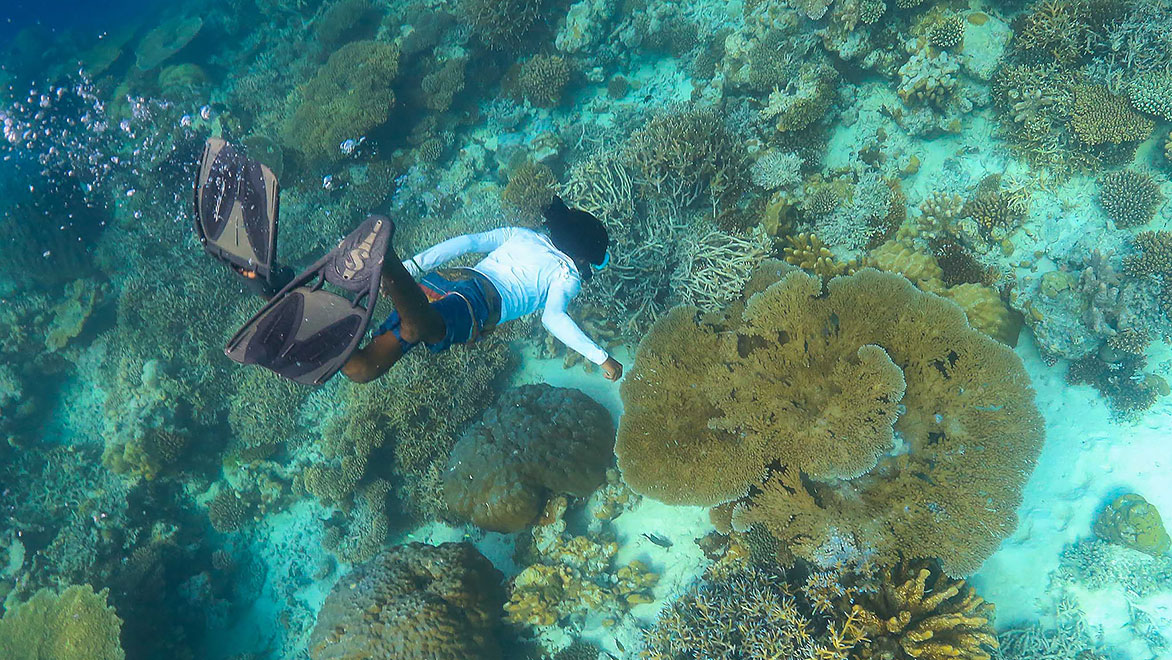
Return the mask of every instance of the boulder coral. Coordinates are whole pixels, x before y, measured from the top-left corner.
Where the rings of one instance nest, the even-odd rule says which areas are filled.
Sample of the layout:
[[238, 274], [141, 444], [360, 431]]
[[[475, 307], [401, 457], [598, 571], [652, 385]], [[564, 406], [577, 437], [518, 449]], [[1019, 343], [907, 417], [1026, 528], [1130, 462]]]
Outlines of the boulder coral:
[[884, 563], [938, 557], [950, 576], [973, 573], [1015, 527], [1020, 491], [1035, 462], [1044, 434], [1026, 371], [1013, 351], [972, 329], [960, 308], [938, 296], [918, 291], [906, 278], [869, 269], [831, 280], [824, 291], [821, 279], [774, 262], [766, 264], [747, 284], [744, 300], [732, 303], [722, 314], [700, 318], [695, 307], [678, 306], [657, 322], [639, 346], [635, 363], [620, 391], [625, 404], [616, 449], [623, 478], [634, 491], [673, 504], [727, 505], [736, 529], [758, 525], [780, 539], [796, 556], [809, 558], [839, 535], [851, 535], [855, 546], [874, 552]]
[[949, 660], [989, 660], [991, 651], [999, 647], [993, 627], [994, 606], [986, 602], [962, 581], [955, 580], [941, 574], [938, 568], [928, 563], [886, 569], [877, 589], [865, 591], [856, 599], [861, 626], [866, 635], [853, 655], [861, 660], [886, 659]]
[[1158, 510], [1138, 494], [1131, 493], [1119, 496], [1100, 512], [1094, 524], [1094, 532], [1097, 537], [1144, 553], [1156, 557], [1166, 554], [1172, 545]]
[[604, 482], [614, 440], [614, 427], [607, 409], [580, 391], [538, 384], [521, 386], [508, 391], [459, 440], [452, 452], [444, 478], [444, 496], [451, 512], [487, 529], [505, 532], [518, 531], [534, 521], [549, 493], [563, 493], [584, 497]]
[[48, 589], [39, 590], [29, 601], [9, 609], [0, 621], [0, 657], [15, 660], [123, 660], [125, 656], [120, 641], [122, 622], [113, 607], [107, 605], [107, 590], [95, 593], [91, 585], [69, 586], [61, 594]]
[[395, 658], [399, 660], [500, 660], [501, 654], [497, 631], [504, 599], [501, 574], [469, 543], [447, 543], [437, 546], [413, 543], [390, 548], [340, 579], [323, 604], [310, 639], [309, 655], [312, 660], [354, 660], [358, 658]]

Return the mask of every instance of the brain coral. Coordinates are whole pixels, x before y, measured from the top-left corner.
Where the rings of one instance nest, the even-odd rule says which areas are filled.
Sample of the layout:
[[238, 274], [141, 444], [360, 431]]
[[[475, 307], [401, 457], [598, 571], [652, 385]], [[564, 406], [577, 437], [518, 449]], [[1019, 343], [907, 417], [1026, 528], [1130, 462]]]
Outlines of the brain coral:
[[413, 542], [387, 550], [340, 579], [323, 604], [311, 637], [309, 651], [311, 660], [356, 660], [370, 658], [394, 658], [398, 660], [499, 660], [501, 654], [496, 631], [504, 601], [501, 574], [472, 545], [465, 543], [445, 543], [437, 547]]
[[396, 98], [391, 88], [398, 72], [399, 50], [395, 45], [373, 41], [358, 41], [347, 44], [336, 50], [301, 91], [301, 100], [284, 132], [285, 138], [312, 158], [335, 160], [343, 156], [339, 144], [348, 139], [356, 139], [388, 120]]
[[452, 452], [444, 479], [444, 495], [450, 510], [484, 528], [499, 531], [517, 531], [528, 525], [537, 515], [550, 491], [585, 497], [603, 483], [614, 440], [614, 427], [609, 414], [602, 406], [580, 391], [537, 384], [518, 387], [506, 392], [458, 442]]
[[766, 265], [746, 286], [747, 299], [731, 304], [722, 317], [699, 319], [695, 307], [676, 307], [657, 323], [639, 345], [635, 363], [621, 390], [625, 406], [616, 449], [624, 479], [635, 491], [669, 503], [711, 505], [736, 502], [732, 521], [739, 529], [761, 524], [799, 556], [810, 558], [837, 535], [852, 534], [857, 547], [871, 548], [882, 562], [938, 557], [950, 575], [974, 572], [1016, 525], [1015, 509], [1042, 442], [1042, 424], [1022, 362], [1009, 348], [972, 329], [956, 304], [916, 289], [905, 278], [868, 269], [831, 280], [824, 292], [820, 279], [773, 262]]
[[120, 641], [122, 621], [106, 602], [107, 591], [95, 593], [89, 585], [69, 587], [59, 594], [49, 589], [40, 590], [26, 603], [9, 609], [0, 621], [0, 657], [15, 660], [123, 660], [125, 656]]

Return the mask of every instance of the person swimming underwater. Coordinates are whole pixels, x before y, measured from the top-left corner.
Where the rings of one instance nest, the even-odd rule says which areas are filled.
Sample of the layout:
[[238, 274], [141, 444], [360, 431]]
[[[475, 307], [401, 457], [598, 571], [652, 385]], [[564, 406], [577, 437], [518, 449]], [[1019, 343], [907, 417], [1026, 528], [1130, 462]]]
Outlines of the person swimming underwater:
[[[602, 222], [585, 211], [568, 208], [556, 195], [544, 212], [545, 233], [513, 226], [449, 239], [400, 263], [391, 246], [383, 263], [382, 286], [389, 293], [395, 308], [368, 344], [356, 352], [341, 369], [346, 376], [357, 382], [368, 382], [382, 375], [419, 342], [438, 354], [455, 344], [472, 342], [498, 325], [541, 311], [542, 324], [556, 339], [600, 367], [607, 380], [619, 380], [624, 367], [579, 328], [566, 309], [595, 271], [601, 271], [609, 263], [608, 234]], [[488, 253], [473, 268], [434, 270], [446, 263], [467, 253]]]
[[[195, 190], [196, 231], [206, 250], [244, 278], [248, 288], [270, 300], [228, 343], [226, 354], [244, 364], [258, 364], [299, 382], [320, 385], [339, 371], [355, 382], [367, 383], [381, 376], [421, 342], [437, 354], [456, 344], [472, 343], [499, 325], [540, 311], [542, 323], [554, 337], [599, 367], [608, 381], [620, 380], [624, 366], [583, 332], [566, 311], [569, 304], [596, 272], [605, 268], [610, 259], [608, 231], [600, 220], [584, 210], [571, 209], [556, 195], [544, 211], [544, 232], [513, 226], [448, 239], [402, 262], [393, 250], [394, 221], [373, 214], [334, 249], [297, 276], [276, 262], [277, 181], [269, 170], [222, 140], [210, 139], [201, 162]], [[361, 348], [379, 291], [389, 294], [395, 309]], [[450, 261], [469, 252], [487, 254], [472, 268], [441, 268]], [[325, 283], [341, 289], [345, 296], [326, 291]]]

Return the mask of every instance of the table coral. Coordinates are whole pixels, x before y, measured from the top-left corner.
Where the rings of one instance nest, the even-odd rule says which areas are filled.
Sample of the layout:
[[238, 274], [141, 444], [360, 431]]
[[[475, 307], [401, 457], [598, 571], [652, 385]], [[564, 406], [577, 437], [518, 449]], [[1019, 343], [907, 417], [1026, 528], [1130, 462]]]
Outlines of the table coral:
[[0, 620], [0, 657], [16, 660], [122, 660], [126, 657], [120, 644], [122, 621], [113, 608], [107, 604], [107, 590], [95, 593], [90, 585], [68, 587], [59, 593], [46, 589], [40, 590], [27, 602], [9, 608]]
[[521, 386], [505, 392], [494, 406], [485, 412], [481, 420], [464, 434], [453, 449], [444, 478], [444, 496], [451, 512], [484, 528], [499, 531], [517, 531], [534, 521], [548, 493], [565, 493], [585, 497], [604, 481], [614, 439], [614, 426], [606, 409], [580, 391], [539, 384]]
[[854, 656], [862, 660], [882, 659], [923, 660], [989, 660], [991, 652], [999, 647], [993, 627], [994, 605], [986, 602], [963, 582], [943, 576], [935, 566], [915, 564], [886, 569], [877, 591], [863, 593], [856, 598], [861, 627], [865, 633]]
[[[746, 300], [732, 303], [722, 317], [698, 320], [695, 308], [676, 307], [657, 323], [639, 345], [635, 363], [621, 389], [625, 406], [616, 449], [624, 479], [635, 491], [670, 503], [712, 505], [737, 501], [733, 525], [742, 529], [760, 523], [802, 557], [811, 557], [837, 532], [850, 535], [889, 564], [901, 559], [939, 557], [949, 574], [971, 574], [1014, 528], [1021, 489], [1036, 459], [1044, 432], [1022, 361], [1008, 348], [971, 329], [962, 311], [951, 302], [916, 290], [905, 278], [870, 270], [831, 280], [824, 293], [820, 278], [768, 264], [746, 287]], [[901, 451], [891, 455], [893, 429], [902, 437]]]
[[437, 546], [414, 543], [391, 548], [339, 579], [322, 606], [308, 646], [311, 660], [348, 660], [356, 658], [392, 657], [401, 660], [500, 660], [501, 654], [497, 630], [504, 596], [500, 583], [503, 576], [469, 543], [447, 543]]
[[200, 31], [203, 25], [203, 20], [197, 16], [175, 18], [160, 25], [146, 34], [135, 49], [137, 69], [147, 71], [154, 69], [188, 45]]
[[1158, 184], [1151, 174], [1132, 170], [1124, 170], [1108, 174], [1100, 179], [1099, 204], [1117, 227], [1126, 229], [1145, 225], [1155, 217], [1157, 211], [1164, 201]]
[[1140, 495], [1129, 493], [1118, 497], [1100, 512], [1094, 523], [1094, 532], [1097, 537], [1157, 557], [1164, 555], [1168, 552], [1172, 543], [1157, 509]]

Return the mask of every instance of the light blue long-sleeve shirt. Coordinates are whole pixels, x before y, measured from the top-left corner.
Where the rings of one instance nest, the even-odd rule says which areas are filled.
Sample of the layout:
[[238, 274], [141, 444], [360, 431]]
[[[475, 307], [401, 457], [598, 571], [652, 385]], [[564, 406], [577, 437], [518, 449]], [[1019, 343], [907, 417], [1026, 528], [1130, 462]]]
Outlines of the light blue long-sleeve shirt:
[[587, 336], [567, 313], [568, 304], [581, 290], [581, 277], [573, 261], [555, 247], [547, 236], [525, 228], [508, 227], [475, 234], [464, 235], [439, 243], [403, 263], [415, 278], [459, 256], [469, 253], [489, 253], [473, 268], [494, 284], [501, 298], [501, 323], [542, 310], [542, 323], [554, 337], [595, 364], [601, 365], [608, 357], [607, 352]]

